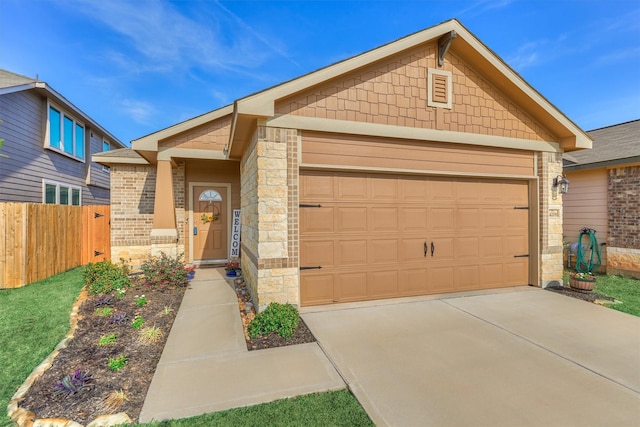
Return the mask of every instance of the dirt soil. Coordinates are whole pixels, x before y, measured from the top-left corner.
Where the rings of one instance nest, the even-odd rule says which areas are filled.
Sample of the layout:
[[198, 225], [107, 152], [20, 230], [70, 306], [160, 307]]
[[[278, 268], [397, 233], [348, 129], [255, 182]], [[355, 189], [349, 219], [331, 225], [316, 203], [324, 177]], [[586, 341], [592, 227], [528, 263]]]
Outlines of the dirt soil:
[[610, 302], [616, 301], [611, 297], [607, 296], [594, 292], [583, 292], [575, 290], [570, 287], [564, 286], [554, 286], [545, 288], [547, 290], [558, 293], [575, 298], [594, 303], [597, 301]]
[[[36, 418], [63, 418], [86, 424], [101, 415], [124, 412], [134, 421], [138, 419], [151, 381], [184, 294], [185, 288], [157, 290], [138, 284], [127, 290], [124, 297], [118, 298], [115, 293], [109, 295], [110, 299], [107, 304], [100, 304], [100, 296], [90, 296], [80, 307], [78, 324], [74, 339], [69, 342], [68, 346], [60, 351], [53, 364], [30, 388], [20, 406], [35, 413]], [[301, 319], [293, 337], [288, 340], [273, 334], [250, 340], [246, 331], [249, 323], [255, 316], [255, 311], [245, 284], [240, 280], [235, 280], [234, 285], [238, 299], [239, 308], [244, 327], [248, 350], [255, 350], [312, 342], [316, 340]], [[52, 387], [67, 375], [74, 373], [77, 369], [90, 372], [93, 378], [88, 391], [71, 397], [55, 396]], [[154, 325], [162, 331], [160, 339], [152, 343], [140, 342], [140, 330]], [[113, 312], [126, 313], [128, 319], [120, 324], [111, 322], [111, 315], [103, 316], [96, 313], [96, 308], [111, 308]], [[127, 355], [127, 365], [115, 373], [107, 368], [108, 358]], [[111, 392], [123, 390], [127, 399], [119, 405], [109, 407], [107, 397]], [[116, 343], [103, 346], [98, 345], [100, 338], [111, 333], [116, 335]], [[136, 316], [142, 316], [145, 321], [143, 328], [137, 330], [132, 328], [131, 323]], [[141, 307], [136, 306], [136, 296], [145, 295], [148, 303]]]

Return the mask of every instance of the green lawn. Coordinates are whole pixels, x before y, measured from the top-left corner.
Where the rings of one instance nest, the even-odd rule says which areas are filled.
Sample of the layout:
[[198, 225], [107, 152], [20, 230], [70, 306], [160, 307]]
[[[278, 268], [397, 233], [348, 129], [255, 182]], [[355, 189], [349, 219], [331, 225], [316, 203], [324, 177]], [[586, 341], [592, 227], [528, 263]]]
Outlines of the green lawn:
[[0, 426], [13, 426], [6, 412], [7, 404], [17, 389], [36, 366], [49, 354], [68, 332], [70, 327], [70, 311], [83, 285], [82, 268], [77, 268], [18, 289], [0, 290]]
[[[606, 304], [607, 307], [637, 316], [640, 316], [640, 280], [625, 276], [607, 275], [598, 274], [596, 277], [596, 284], [594, 288], [594, 292], [614, 298], [620, 303]], [[569, 277], [570, 271], [565, 271], [564, 278], [565, 285], [569, 287]]]
[[613, 309], [617, 310], [637, 316], [640, 316], [640, 280], [632, 278], [620, 276], [616, 276], [598, 275], [596, 281], [595, 292], [612, 297], [622, 303], [610, 304], [606, 305]]
[[284, 399], [269, 403], [207, 414], [201, 416], [155, 423], [143, 424], [139, 426], [169, 427], [248, 426], [367, 426], [375, 426], [357, 401], [347, 389], [334, 392], [312, 394], [289, 399]]
[[[14, 426], [6, 413], [7, 404], [17, 389], [31, 372], [49, 354], [68, 332], [70, 311], [83, 285], [82, 268], [78, 268], [22, 288], [0, 291], [0, 427]], [[270, 425], [287, 426], [374, 426], [366, 413], [348, 390], [314, 394], [250, 407], [240, 408], [189, 418], [160, 423], [145, 424], [145, 426], [209, 426], [213, 425], [250, 426]]]

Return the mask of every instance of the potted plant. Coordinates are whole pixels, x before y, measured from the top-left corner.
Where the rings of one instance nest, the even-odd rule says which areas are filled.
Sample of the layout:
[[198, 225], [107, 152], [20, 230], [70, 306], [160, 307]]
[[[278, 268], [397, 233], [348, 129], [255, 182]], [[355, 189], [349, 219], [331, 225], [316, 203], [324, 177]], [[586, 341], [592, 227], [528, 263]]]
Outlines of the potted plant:
[[569, 283], [571, 288], [578, 291], [583, 292], [591, 292], [593, 289], [596, 282], [596, 277], [590, 272], [585, 273], [583, 272], [575, 272], [570, 275]]
[[184, 267], [187, 273], [187, 280], [193, 280], [193, 279], [195, 275], [195, 266], [193, 265], [188, 265]]
[[238, 273], [240, 269], [240, 266], [238, 261], [230, 260], [225, 264], [225, 268], [227, 277], [234, 277], [238, 276]]

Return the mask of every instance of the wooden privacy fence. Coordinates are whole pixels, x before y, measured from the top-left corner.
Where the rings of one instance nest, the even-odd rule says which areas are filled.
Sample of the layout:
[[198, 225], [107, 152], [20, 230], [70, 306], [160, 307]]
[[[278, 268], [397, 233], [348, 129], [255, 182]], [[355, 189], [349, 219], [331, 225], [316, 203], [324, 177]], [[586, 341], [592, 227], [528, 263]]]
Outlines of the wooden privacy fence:
[[94, 262], [110, 258], [110, 233], [109, 224], [110, 210], [109, 206], [70, 206], [46, 204], [20, 203], [0, 203], [0, 288], [16, 288], [51, 276], [89, 262]]

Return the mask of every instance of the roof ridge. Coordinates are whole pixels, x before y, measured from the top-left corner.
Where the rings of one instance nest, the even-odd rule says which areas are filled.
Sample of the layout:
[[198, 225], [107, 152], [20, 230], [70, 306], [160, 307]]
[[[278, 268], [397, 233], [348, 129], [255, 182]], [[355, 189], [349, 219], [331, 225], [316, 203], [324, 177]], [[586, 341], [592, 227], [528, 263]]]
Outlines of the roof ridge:
[[620, 126], [640, 121], [640, 117], [639, 119], [629, 120], [630, 121], [614, 124], [609, 125], [594, 129], [586, 131], [587, 133], [601, 130], [613, 127]]

